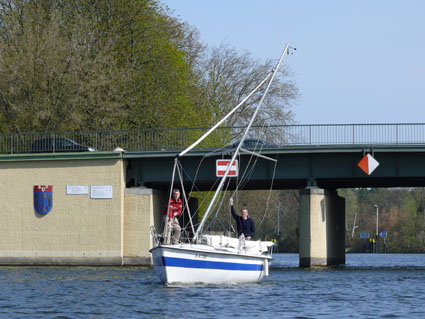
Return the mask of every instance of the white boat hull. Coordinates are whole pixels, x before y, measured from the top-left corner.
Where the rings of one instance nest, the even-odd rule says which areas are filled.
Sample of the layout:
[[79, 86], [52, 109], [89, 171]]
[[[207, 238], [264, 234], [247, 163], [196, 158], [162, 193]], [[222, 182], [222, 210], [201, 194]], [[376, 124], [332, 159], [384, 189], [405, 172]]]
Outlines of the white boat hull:
[[268, 275], [268, 266], [269, 262], [272, 258], [266, 255], [259, 256], [240, 254], [223, 251], [217, 251], [204, 245], [180, 244], [182, 245], [161, 245], [152, 249], [151, 251], [157, 273], [161, 282], [168, 284], [194, 284], [198, 283], [209, 284], [224, 284], [253, 283], [261, 281], [264, 276]]

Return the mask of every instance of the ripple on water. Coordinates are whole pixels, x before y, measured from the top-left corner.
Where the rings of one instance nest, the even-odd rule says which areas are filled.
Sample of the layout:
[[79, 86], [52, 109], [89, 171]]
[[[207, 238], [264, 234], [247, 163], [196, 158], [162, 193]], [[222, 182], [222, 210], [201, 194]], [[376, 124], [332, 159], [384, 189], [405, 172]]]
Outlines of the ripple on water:
[[425, 301], [425, 255], [374, 255], [358, 254], [347, 255], [347, 265], [342, 267], [307, 269], [298, 268], [298, 254], [276, 254], [270, 277], [258, 284], [213, 286], [215, 285], [167, 286], [160, 284], [153, 269], [140, 268], [76, 267], [0, 267], [0, 318], [179, 318], [276, 318], [335, 318], [335, 316], [347, 318], [371, 317], [390, 318], [422, 318]]

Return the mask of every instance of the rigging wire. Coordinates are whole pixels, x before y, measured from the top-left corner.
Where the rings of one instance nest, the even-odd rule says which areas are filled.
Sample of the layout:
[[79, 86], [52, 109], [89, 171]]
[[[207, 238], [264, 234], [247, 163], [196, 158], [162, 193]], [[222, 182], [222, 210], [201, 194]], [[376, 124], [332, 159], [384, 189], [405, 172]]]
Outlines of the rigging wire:
[[[253, 172], [254, 167], [258, 161], [258, 156], [253, 162], [252, 168], [248, 169], [252, 160], [252, 156], [255, 154], [251, 154], [248, 163], [247, 167], [242, 176], [241, 180], [237, 182], [236, 190], [234, 194], [240, 189], [240, 186], [245, 186], [248, 182]], [[224, 191], [214, 195], [213, 199], [213, 203], [211, 203], [207, 209], [207, 214], [211, 209], [215, 209], [218, 206], [215, 215], [217, 215], [221, 207], [230, 182], [229, 179], [226, 188]], [[260, 101], [259, 106], [255, 110], [253, 117], [247, 127], [248, 130], [251, 126], [259, 109], [260, 106], [264, 99], [266, 94], [269, 89], [277, 70], [276, 69], [272, 71], [273, 75], [268, 85], [264, 94]], [[276, 160], [274, 167], [270, 190], [269, 191], [269, 195], [267, 200], [265, 212], [261, 221], [259, 226], [261, 226], [266, 216], [270, 198], [274, 180], [277, 162]], [[241, 142], [246, 138], [247, 132], [245, 130], [242, 140], [239, 144], [236, 150], [239, 154], [235, 154], [231, 157], [233, 159], [240, 155]], [[285, 52], [284, 52], [277, 66], [278, 69], [284, 57]], [[218, 202], [214, 202], [215, 199], [221, 195], [221, 199], [218, 204]], [[220, 188], [224, 187], [223, 182], [225, 181], [221, 181], [219, 187]], [[256, 150], [259, 142], [258, 139], [254, 149]], [[195, 234], [195, 238], [197, 238], [199, 230], [199, 228]], [[225, 176], [227, 176], [230, 168], [227, 169]], [[196, 176], [197, 176], [199, 170], [200, 164], [197, 169]], [[264, 121], [262, 126], [263, 130], [266, 123]], [[260, 151], [261, 151], [264, 145], [260, 146]], [[180, 154], [190, 151], [188, 149]], [[203, 219], [200, 225], [203, 225], [204, 221]], [[193, 191], [193, 183], [192, 185], [191, 191]], [[205, 157], [203, 157], [201, 161], [202, 162]], [[195, 143], [192, 147], [196, 145]], [[214, 216], [213, 220], [216, 218]]]
[[170, 184], [169, 195], [167, 201], [167, 208], [166, 217], [164, 220], [164, 230], [163, 235], [164, 237], [167, 236], [168, 230], [168, 223], [167, 219], [169, 215], [170, 209], [170, 199], [171, 199], [174, 182], [175, 174], [177, 166], [177, 157], [174, 162], [174, 164], [171, 182]]
[[270, 188], [267, 201], [266, 204], [266, 206], [263, 217], [259, 224], [259, 228], [261, 227], [264, 221], [267, 214], [268, 207], [271, 195], [271, 193], [273, 186], [275, 174], [277, 165], [277, 161], [276, 160], [274, 167], [272, 179]]
[[183, 181], [182, 171], [181, 167], [182, 168], [181, 164], [179, 161], [175, 161], [177, 162], [177, 170], [181, 183], [182, 191], [186, 204], [186, 209], [187, 209], [191, 227], [194, 234], [194, 231], [195, 233], [194, 226], [192, 220], [191, 212], [190, 211], [188, 199], [187, 199]]
[[[258, 160], [258, 157], [256, 157], [253, 166], [252, 166], [249, 171], [248, 168], [251, 162], [254, 155], [255, 154], [251, 154], [247, 166], [246, 165], [247, 168], [244, 173], [242, 177], [238, 188], [239, 188], [243, 189], [248, 182], [253, 172], [255, 166]], [[257, 149], [259, 144], [259, 140], [258, 137], [256, 143], [254, 147], [254, 152], [258, 150]], [[265, 121], [261, 127], [261, 129], [263, 132], [266, 125]], [[259, 153], [263, 150], [264, 144], [262, 144], [259, 149], [258, 152]], [[268, 135], [265, 131], [264, 136]], [[239, 157], [240, 159], [240, 155], [239, 153]]]
[[[236, 188], [230, 197], [234, 197], [239, 191], [244, 189], [251, 177], [255, 167], [258, 161], [258, 157], [252, 158], [256, 155], [251, 154], [249, 158], [247, 166], [243, 173], [241, 178], [237, 177], [236, 184]], [[219, 212], [221, 211], [226, 194], [227, 194], [230, 183], [230, 179], [229, 179], [226, 186], [221, 193], [218, 201], [214, 205], [215, 213], [212, 215], [214, 216], [205, 230], [209, 229], [216, 220], [219, 223], [225, 231], [233, 228], [230, 214], [228, 214], [229, 218], [229, 228], [226, 227], [218, 216]], [[214, 153], [215, 151], [205, 154], [198, 165], [195, 175], [193, 179], [179, 162], [179, 166], [184, 174], [188, 177], [192, 184], [190, 192], [189, 199], [192, 197], [194, 187], [201, 196], [204, 204], [207, 200], [205, 197], [196, 185], [196, 180], [201, 166], [205, 158]], [[258, 226], [261, 227], [267, 215], [272, 190], [275, 177], [277, 162], [275, 163], [270, 187], [263, 216]], [[258, 142], [255, 144], [254, 151], [262, 152], [264, 146]], [[263, 134], [267, 135], [267, 132], [263, 132], [265, 128], [268, 129], [265, 122], [261, 127]], [[214, 191], [213, 190], [218, 181], [216, 180], [208, 192]], [[239, 152], [238, 157], [239, 164], [241, 162], [241, 155]], [[193, 214], [193, 216], [199, 211], [199, 207]], [[222, 147], [217, 149], [219, 150], [225, 148]]]
[[[226, 188], [223, 190], [219, 196], [221, 197], [217, 202], [214, 207], [215, 211], [214, 216], [209, 224], [205, 230], [206, 230], [212, 225], [213, 221], [217, 218], [223, 204], [224, 200], [226, 196], [227, 191], [230, 184], [230, 178], [227, 182]], [[222, 223], [223, 230], [228, 230], [228, 228], [226, 228]], [[218, 219], [218, 220], [222, 221], [219, 219]]]
[[[182, 170], [192, 183], [192, 186], [189, 192], [189, 194], [188, 201], [191, 197], [192, 199], [192, 193], [194, 188], [196, 188], [197, 191], [202, 198], [202, 200], [201, 204], [205, 203], [208, 200], [205, 197], [196, 185], [196, 179], [201, 166], [204, 159], [205, 159], [206, 155], [204, 155], [201, 159], [196, 170], [195, 177], [192, 179], [188, 172], [186, 171], [182, 165], [181, 166]], [[197, 212], [198, 214], [199, 210], [199, 202], [198, 205], [198, 209], [194, 211], [192, 216], [193, 218]], [[213, 191], [212, 190], [216, 184], [217, 184], [218, 180], [216, 180], [213, 185], [209, 191]], [[198, 222], [197, 224], [193, 226], [198, 226], [199, 224]]]
[[[232, 196], [234, 196], [238, 191], [243, 189], [249, 181], [251, 176], [258, 161], [258, 157], [255, 158], [251, 167], [249, 168], [252, 158], [255, 154], [251, 154], [250, 159], [249, 157], [248, 163], [240, 181], [237, 185], [236, 189]], [[260, 230], [266, 217], [268, 212], [268, 208], [270, 200], [274, 182], [277, 164], [277, 161], [275, 161], [272, 177], [265, 208], [263, 216], [259, 224], [259, 228]], [[263, 132], [264, 136], [267, 136], [267, 132], [270, 126], [266, 126], [266, 122], [264, 122], [261, 127], [261, 129], [264, 133]], [[257, 137], [257, 141], [254, 148], [254, 152], [256, 151], [259, 144], [259, 140]], [[262, 153], [261, 152], [265, 144], [261, 144], [258, 153]], [[239, 164], [240, 162], [240, 153], [239, 155]]]
[[[202, 162], [204, 159], [208, 154], [203, 156], [199, 164], [198, 165], [195, 176], [195, 180], [194, 178], [193, 180], [189, 174], [180, 163], [180, 166], [183, 172], [188, 178], [192, 183], [192, 187], [191, 187], [189, 199], [192, 197], [192, 193], [194, 188], [195, 188], [202, 198], [202, 204], [208, 201], [208, 200], [202, 193], [196, 185], [196, 178], [200, 169]], [[208, 192], [212, 192], [215, 187], [215, 186], [218, 182], [218, 180], [216, 180]], [[198, 204], [198, 209], [194, 212], [193, 212], [192, 216], [193, 218], [197, 212], [198, 214], [199, 210], [199, 206]], [[226, 193], [229, 186], [228, 186], [230, 182], [230, 180], [229, 180], [225, 191]], [[221, 208], [221, 203], [218, 209], [219, 211]], [[195, 226], [196, 226], [200, 225], [199, 224], [198, 222]], [[225, 229], [227, 227], [223, 226], [224, 230]], [[215, 203], [216, 207], [217, 203]], [[221, 202], [222, 204], [222, 199]]]

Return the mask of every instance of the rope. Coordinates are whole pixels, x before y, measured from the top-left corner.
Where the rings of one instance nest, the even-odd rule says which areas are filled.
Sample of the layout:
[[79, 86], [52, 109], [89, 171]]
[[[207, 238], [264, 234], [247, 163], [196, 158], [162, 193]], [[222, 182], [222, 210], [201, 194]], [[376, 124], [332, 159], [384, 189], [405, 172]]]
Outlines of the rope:
[[[251, 177], [258, 161], [258, 157], [253, 159], [254, 154], [250, 155], [246, 168], [242, 174], [241, 178], [237, 177], [235, 190], [232, 194], [232, 197], [238, 194], [239, 191], [245, 188]], [[225, 228], [218, 215], [221, 209], [230, 184], [230, 179], [228, 179], [226, 187], [222, 189], [220, 194], [215, 195], [218, 200], [214, 203], [213, 207], [208, 207], [215, 212], [211, 221], [206, 228], [206, 231], [216, 220]], [[182, 172], [189, 177], [189, 180], [191, 180], [192, 184], [189, 194], [189, 200], [195, 187], [203, 199], [202, 204], [207, 201], [206, 199], [199, 190], [196, 185], [196, 180], [201, 166], [204, 160], [207, 156], [216, 152], [214, 151], [203, 156], [196, 170], [194, 179], [192, 180], [180, 163], [178, 172], [183, 186], [182, 176]], [[277, 164], [277, 160], [274, 166], [272, 178], [263, 216], [260, 222], [260, 228], [266, 218], [274, 182]], [[254, 152], [261, 152], [264, 146], [263, 144], [259, 145], [259, 140], [257, 136], [257, 141], [254, 148]], [[218, 180], [216, 180], [208, 192], [211, 192], [217, 184]], [[193, 224], [190, 212], [188, 209], [191, 224], [193, 230]], [[266, 122], [264, 122], [261, 128], [263, 132], [266, 125]], [[237, 156], [240, 164], [241, 155], [240, 152]], [[229, 215], [229, 225], [232, 225], [230, 214]], [[267, 132], [265, 132], [263, 136], [267, 136]], [[218, 150], [224, 149], [224, 147], [216, 149]], [[199, 209], [194, 212], [194, 214], [199, 211]], [[263, 101], [264, 95], [260, 103]], [[246, 136], [246, 131], [243, 136]], [[251, 121], [249, 126], [250, 128]], [[256, 110], [257, 113], [258, 108]], [[184, 195], [186, 199], [185, 193]]]
[[267, 211], [271, 194], [271, 193], [273, 186], [275, 174], [277, 165], [277, 161], [276, 160], [274, 167], [273, 173], [272, 180], [269, 192], [268, 198], [266, 204], [266, 206], [262, 220], [260, 222], [259, 227], [261, 227], [263, 222], [264, 222], [266, 215], [267, 215]]
[[188, 212], [190, 223], [190, 224], [192, 228], [193, 233], [195, 232], [194, 227], [192, 220], [192, 217], [190, 211], [188, 199], [187, 200], [186, 195], [184, 187], [183, 178], [181, 168], [181, 163], [178, 162], [177, 169], [178, 174], [181, 182], [182, 192], [186, 203], [186, 207]]
[[[179, 167], [183, 170], [182, 171], [188, 178], [192, 183], [192, 186], [189, 195], [188, 199], [192, 198], [192, 194], [194, 187], [201, 196], [202, 200], [202, 204], [206, 202], [207, 202], [207, 200], [200, 191], [198, 187], [196, 185], [196, 179], [204, 158], [208, 156], [208, 154], [207, 154], [202, 157], [202, 158], [197, 168], [194, 179], [191, 178], [189, 174], [180, 163]], [[216, 209], [216, 211], [215, 216], [220, 210], [224, 199], [224, 195], [221, 195], [222, 199], [220, 200], [220, 204], [218, 208], [216, 208], [218, 204], [218, 200], [214, 205], [214, 209]], [[227, 182], [227, 185], [225, 189], [223, 189], [223, 193], [226, 194], [227, 192], [228, 186], [229, 188], [230, 178]], [[210, 189], [209, 192], [211, 192], [214, 188], [218, 182], [218, 180], [216, 180]], [[199, 211], [199, 207], [193, 214], [192, 217]], [[198, 223], [193, 226], [197, 226], [200, 224]], [[223, 225], [222, 225], [225, 230], [227, 228]], [[213, 220], [215, 219], [214, 217]]]
[[167, 201], [167, 208], [166, 217], [164, 220], [164, 230], [163, 235], [166, 236], [167, 236], [168, 232], [168, 219], [170, 208], [170, 200], [172, 193], [174, 182], [175, 175], [177, 164], [177, 159], [175, 159], [173, 170], [172, 177], [170, 185], [169, 194]]
[[[235, 192], [232, 194], [235, 195], [239, 189], [243, 189], [248, 182], [253, 172], [258, 160], [258, 157], [256, 157], [251, 167], [249, 169], [254, 154], [251, 155], [248, 161], [247, 168], [244, 172], [241, 179], [238, 183]], [[267, 215], [269, 204], [271, 196], [271, 192], [273, 189], [274, 180], [277, 166], [277, 160], [274, 165], [273, 173], [272, 177], [269, 191], [263, 216], [259, 224], [259, 228], [260, 230]], [[254, 152], [256, 151], [259, 143], [258, 138], [254, 148]], [[258, 152], [259, 153], [263, 150], [264, 145], [261, 145]], [[264, 121], [262, 128], [266, 127], [266, 123]], [[267, 136], [267, 131], [263, 135]], [[269, 126], [267, 126], [267, 130], [269, 129]], [[239, 161], [240, 159], [240, 153], [239, 155]]]
[[[219, 212], [222, 206], [230, 184], [230, 178], [227, 182], [226, 188], [222, 190], [221, 199], [215, 203], [217, 204], [214, 205], [215, 213], [212, 215], [214, 216], [209, 224], [205, 230], [207, 230], [212, 224], [218, 215]], [[220, 219], [218, 219], [220, 222], [223, 228], [223, 230], [227, 230], [229, 228], [227, 228], [222, 224]], [[217, 206], [218, 204], [218, 208], [216, 208]]]

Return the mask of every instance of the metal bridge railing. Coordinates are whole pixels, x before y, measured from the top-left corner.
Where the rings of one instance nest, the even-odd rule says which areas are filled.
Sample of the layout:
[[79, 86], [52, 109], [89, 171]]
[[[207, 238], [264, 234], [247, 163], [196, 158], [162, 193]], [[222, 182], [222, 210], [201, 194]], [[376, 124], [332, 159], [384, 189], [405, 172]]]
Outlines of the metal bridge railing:
[[[34, 133], [14, 133], [0, 134], [0, 153], [7, 154], [77, 151], [87, 151], [93, 149], [100, 151], [110, 151], [117, 147], [132, 151], [165, 150], [181, 150], [190, 145], [206, 132], [209, 128], [184, 128], [180, 129], [144, 129], [122, 130], [94, 131], [58, 132]], [[305, 145], [341, 145], [345, 144], [364, 145], [425, 145], [425, 123], [412, 124], [361, 124], [311, 125], [279, 125], [263, 127], [252, 127], [249, 138], [259, 138], [280, 146]], [[214, 132], [196, 148], [215, 148], [224, 146], [239, 138], [244, 127], [221, 127]]]

